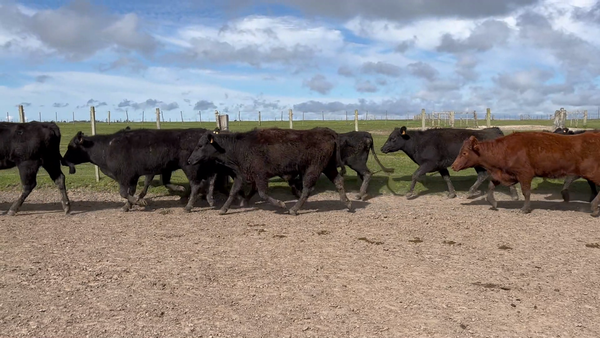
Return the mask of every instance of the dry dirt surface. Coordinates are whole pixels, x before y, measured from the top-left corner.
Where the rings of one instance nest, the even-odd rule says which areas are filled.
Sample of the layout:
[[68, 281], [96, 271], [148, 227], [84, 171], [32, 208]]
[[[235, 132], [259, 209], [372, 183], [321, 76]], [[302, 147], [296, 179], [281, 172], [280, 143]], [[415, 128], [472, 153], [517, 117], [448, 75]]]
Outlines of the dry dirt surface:
[[[34, 191], [17, 217], [0, 216], [0, 336], [5, 337], [600, 337], [600, 220], [590, 217], [588, 204], [578, 200], [565, 205], [554, 196], [533, 194], [533, 213], [524, 215], [517, 212], [523, 203], [509, 201], [507, 195], [499, 194], [499, 211], [492, 211], [483, 199], [467, 200], [463, 194], [452, 201], [441, 195], [422, 195], [413, 200], [391, 195], [377, 196], [366, 202], [355, 202], [356, 212], [348, 213], [332, 192], [312, 196], [299, 216], [290, 216], [259, 201], [249, 208], [234, 208], [224, 217], [201, 201], [193, 213], [185, 214], [176, 196], [151, 196], [149, 209], [124, 213], [118, 210], [123, 203], [117, 194], [70, 191], [74, 213], [66, 217], [61, 211], [56, 190]], [[0, 208], [7, 210], [16, 193], [0, 193]]]

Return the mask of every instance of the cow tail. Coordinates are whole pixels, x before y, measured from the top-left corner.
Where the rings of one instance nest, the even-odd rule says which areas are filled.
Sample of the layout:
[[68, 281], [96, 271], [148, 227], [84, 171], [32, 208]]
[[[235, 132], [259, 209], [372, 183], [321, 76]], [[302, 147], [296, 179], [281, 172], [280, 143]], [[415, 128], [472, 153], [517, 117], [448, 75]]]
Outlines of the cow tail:
[[346, 169], [341, 157], [341, 150], [339, 138], [336, 134], [335, 142], [335, 146], [336, 166], [341, 168], [340, 169], [340, 175], [345, 175], [346, 171]]
[[376, 153], [374, 149], [374, 146], [372, 138], [368, 141], [370, 141], [370, 145], [369, 146], [374, 158], [383, 171], [387, 173], [393, 173], [395, 169], [391, 168], [387, 168], [384, 166], [383, 165], [378, 158]]

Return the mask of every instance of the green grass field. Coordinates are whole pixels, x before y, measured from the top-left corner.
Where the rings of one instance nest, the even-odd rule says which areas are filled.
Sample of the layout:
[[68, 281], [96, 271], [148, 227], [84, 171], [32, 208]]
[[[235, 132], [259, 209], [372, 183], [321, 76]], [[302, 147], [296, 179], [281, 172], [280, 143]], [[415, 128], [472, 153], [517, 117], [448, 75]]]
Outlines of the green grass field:
[[[370, 155], [369, 166], [375, 174], [370, 185], [369, 193], [373, 195], [390, 193], [404, 195], [409, 188], [411, 175], [418, 167], [402, 152], [391, 154], [382, 154], [379, 150], [394, 127], [406, 126], [410, 128], [419, 128], [422, 122], [410, 120], [398, 121], [372, 120], [368, 121], [359, 121], [359, 130], [370, 131], [373, 136], [378, 157], [384, 165], [395, 169], [395, 173], [388, 175], [382, 172]], [[95, 181], [93, 164], [77, 165], [77, 174], [68, 175], [68, 168], [63, 167], [68, 189], [80, 188], [118, 192], [118, 185], [111, 179], [101, 174], [100, 182]], [[294, 121], [294, 129], [308, 129], [320, 126], [326, 126], [338, 132], [346, 132], [354, 130], [354, 121]], [[447, 189], [445, 183], [438, 173], [424, 176], [417, 185], [415, 191], [419, 193], [445, 193]], [[68, 143], [79, 130], [87, 134], [91, 134], [90, 123], [58, 123], [62, 133], [61, 152], [65, 153]], [[129, 126], [134, 129], [141, 128], [156, 128], [155, 123], [148, 122], [144, 123], [97, 123], [97, 134], [109, 134]], [[458, 192], [466, 192], [476, 178], [474, 169], [469, 169], [457, 173], [451, 171], [452, 181]], [[17, 169], [0, 171], [0, 190], [21, 189]], [[552, 129], [552, 120], [496, 120], [492, 124], [496, 126], [523, 125], [542, 125]], [[215, 128], [215, 122], [188, 122], [184, 124], [179, 122], [170, 122], [161, 124], [163, 129], [200, 127], [210, 129]], [[259, 126], [257, 121], [230, 121], [230, 131], [246, 131]], [[542, 179], [536, 179], [533, 183], [533, 188], [546, 188], [550, 191], [560, 192], [561, 180], [551, 180], [542, 183]], [[346, 176], [346, 187], [348, 191], [357, 191], [360, 185], [360, 181], [353, 170], [348, 168]], [[42, 168], [38, 176], [38, 187], [53, 187], [53, 183]], [[268, 121], [262, 123], [260, 127], [271, 127], [288, 128], [290, 122]], [[578, 180], [573, 187], [573, 192], [586, 194], [589, 189], [584, 181]], [[172, 183], [186, 185], [188, 181], [180, 170], [173, 174]], [[318, 190], [334, 189], [333, 183], [322, 177], [317, 186]], [[600, 128], [600, 120], [588, 120], [587, 128]], [[166, 193], [166, 189], [162, 187], [151, 188], [151, 192]], [[286, 184], [274, 178], [272, 186], [283, 186]], [[484, 183], [483, 190], [487, 189]], [[508, 191], [506, 188], [499, 191]]]

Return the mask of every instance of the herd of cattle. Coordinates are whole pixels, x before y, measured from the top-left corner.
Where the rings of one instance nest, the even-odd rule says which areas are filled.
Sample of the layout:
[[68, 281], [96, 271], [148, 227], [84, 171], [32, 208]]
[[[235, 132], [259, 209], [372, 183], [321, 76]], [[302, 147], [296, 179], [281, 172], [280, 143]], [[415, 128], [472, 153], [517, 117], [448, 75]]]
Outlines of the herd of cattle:
[[[229, 177], [233, 179], [226, 201], [219, 211], [224, 215], [237, 198], [243, 206], [257, 191], [261, 198], [278, 207], [286, 208], [285, 204], [267, 194], [269, 178], [278, 176], [287, 181], [298, 200], [288, 211], [295, 216], [306, 200], [322, 173], [333, 182], [344, 205], [352, 211], [352, 205], [345, 192], [343, 177], [346, 165], [356, 171], [362, 182], [357, 198], [365, 200], [372, 173], [367, 166], [369, 150], [384, 172], [394, 172], [382, 165], [375, 153], [372, 136], [366, 132], [337, 133], [328, 128], [316, 128], [308, 130], [260, 129], [239, 133], [204, 129], [132, 130], [127, 128], [113, 134], [88, 136], [79, 131], [70, 142], [64, 157], [60, 152], [61, 132], [55, 123], [0, 123], [0, 169], [18, 168], [22, 185], [22, 193], [7, 212], [14, 216], [37, 183], [36, 178], [39, 168], [43, 167], [60, 190], [63, 209], [67, 214], [71, 210], [61, 166], [68, 166], [71, 174], [76, 172], [75, 165], [91, 162], [119, 184], [120, 195], [127, 201], [122, 210], [127, 211], [134, 205], [146, 206], [144, 197], [154, 176], [161, 175], [163, 184], [170, 190], [183, 190], [170, 182], [172, 172], [181, 169], [189, 180], [190, 194], [185, 210], [190, 212], [202, 191], [210, 205], [214, 204], [214, 188], [225, 191]], [[477, 173], [477, 180], [469, 190], [468, 197], [479, 195], [478, 187], [490, 177], [487, 199], [495, 209], [494, 189], [499, 183], [510, 187], [513, 199], [519, 199], [514, 184], [520, 183], [525, 202], [522, 212], [531, 212], [530, 200], [531, 182], [534, 177], [558, 178], [567, 177], [561, 193], [565, 202], [569, 201], [568, 187], [576, 178], [585, 178], [590, 185], [592, 216], [598, 216], [600, 197], [596, 189], [600, 177], [600, 131], [574, 132], [560, 128], [553, 132], [519, 132], [504, 136], [499, 127], [476, 130], [441, 128], [415, 132], [402, 127], [395, 129], [381, 149], [384, 154], [403, 150], [419, 167], [414, 173], [407, 197], [411, 199], [418, 178], [427, 173], [438, 171], [447, 183], [449, 197], [456, 197], [448, 169], [458, 171], [473, 167]], [[145, 176], [145, 185], [139, 195], [135, 197], [137, 182], [141, 176]]]

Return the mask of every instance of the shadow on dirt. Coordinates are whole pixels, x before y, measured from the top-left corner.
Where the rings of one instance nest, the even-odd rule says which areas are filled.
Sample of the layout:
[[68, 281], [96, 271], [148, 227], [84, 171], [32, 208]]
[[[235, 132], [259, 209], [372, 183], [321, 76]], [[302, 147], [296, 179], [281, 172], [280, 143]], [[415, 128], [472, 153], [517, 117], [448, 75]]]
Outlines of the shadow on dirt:
[[[535, 214], [536, 210], [550, 210], [573, 211], [590, 213], [591, 211], [589, 202], [573, 201], [567, 203], [560, 201], [541, 201], [532, 199], [531, 206], [533, 210], [532, 213]], [[511, 210], [518, 210], [522, 208], [524, 204], [523, 200], [516, 201], [506, 200], [497, 200], [498, 210], [501, 211], [504, 209]], [[468, 206], [474, 205], [481, 206], [490, 206], [490, 205], [485, 198], [480, 198], [467, 202], [461, 203], [461, 205]]]
[[[422, 176], [417, 180], [425, 189], [418, 192], [415, 198], [425, 195], [434, 194], [448, 194], [448, 188], [446, 182], [438, 173], [434, 174], [430, 174]], [[478, 180], [476, 174], [471, 176], [463, 176], [451, 177], [451, 181], [457, 194], [466, 194], [471, 186]], [[390, 178], [395, 182], [408, 182], [409, 185], [412, 179], [412, 175], [407, 175], [403, 176]], [[510, 197], [509, 187], [500, 186], [495, 189], [498, 194], [505, 194]], [[489, 182], [489, 180], [486, 180], [479, 186], [478, 190], [483, 194], [487, 191]], [[404, 195], [404, 193], [402, 194], [396, 193], [396, 195]]]

